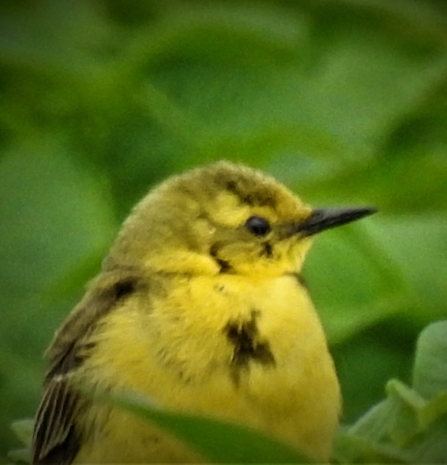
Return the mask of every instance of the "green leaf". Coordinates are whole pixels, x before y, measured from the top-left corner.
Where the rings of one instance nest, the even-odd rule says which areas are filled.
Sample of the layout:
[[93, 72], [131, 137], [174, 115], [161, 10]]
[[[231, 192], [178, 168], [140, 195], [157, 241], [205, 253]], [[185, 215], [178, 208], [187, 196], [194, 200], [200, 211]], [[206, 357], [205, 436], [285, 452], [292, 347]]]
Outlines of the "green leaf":
[[393, 379], [388, 382], [386, 388], [389, 398], [396, 405], [395, 414], [388, 418], [387, 423], [389, 436], [395, 445], [404, 446], [421, 430], [419, 423], [418, 412], [425, 404], [425, 400], [419, 396], [416, 392], [401, 382]]
[[15, 463], [30, 463], [30, 451], [31, 439], [33, 430], [34, 420], [26, 418], [28, 419], [15, 420], [11, 425], [11, 428], [17, 438], [22, 442], [25, 447], [20, 449], [15, 449], [8, 452], [8, 459]]
[[[347, 428], [337, 437], [335, 452], [338, 461], [350, 463], [364, 463], [374, 461], [382, 463], [391, 463], [390, 458], [395, 457], [397, 463], [401, 461], [412, 463], [447, 463], [447, 390], [445, 384], [445, 373], [447, 360], [446, 341], [447, 321], [442, 321], [430, 325], [423, 330], [418, 341], [414, 373], [414, 389], [395, 379], [390, 380], [386, 385], [387, 398], [373, 407], [352, 426]], [[379, 455], [383, 452], [384, 456]]]
[[418, 413], [425, 405], [425, 400], [418, 395], [417, 393], [400, 381], [393, 379], [388, 382], [386, 389], [388, 396], [385, 400], [379, 403], [373, 407], [364, 415], [348, 430], [350, 434], [362, 437], [374, 443], [386, 443], [398, 446], [402, 446], [421, 430]]
[[138, 398], [127, 396], [119, 396], [107, 400], [151, 422], [168, 431], [189, 444], [213, 462], [218, 463], [310, 463], [311, 461], [288, 446], [258, 432], [234, 424], [213, 420], [203, 417], [158, 410], [146, 401]]
[[357, 422], [348, 429], [349, 434], [356, 436], [361, 436], [367, 438], [371, 441], [379, 441], [386, 437], [388, 430], [388, 420], [394, 413], [395, 409], [395, 404], [389, 399], [385, 399], [372, 407], [362, 416], [361, 416]]
[[30, 454], [29, 449], [24, 448], [22, 449], [18, 449], [9, 451], [8, 453], [8, 457], [14, 464], [19, 463], [30, 463]]
[[337, 462], [342, 463], [379, 463], [383, 464], [410, 463], [408, 455], [396, 448], [390, 445], [384, 445], [370, 440], [364, 437], [355, 435], [345, 431], [341, 431], [336, 435], [334, 447], [335, 451], [334, 455]]
[[442, 416], [447, 415], [447, 391], [444, 392], [436, 396], [429, 401], [419, 412], [419, 420], [422, 426], [422, 427], [426, 428], [432, 424], [436, 421]]
[[413, 373], [413, 386], [416, 391], [426, 398], [430, 399], [446, 390], [447, 392], [447, 321], [440, 321], [427, 326], [421, 333], [417, 343], [417, 347]]
[[24, 419], [20, 420], [17, 420], [12, 423], [11, 428], [17, 437], [25, 446], [29, 446], [31, 444], [31, 440], [33, 429], [34, 422], [33, 419]]
[[447, 463], [447, 415], [444, 415], [440, 418], [422, 433], [415, 437], [411, 444], [407, 449], [410, 454], [411, 454], [413, 463], [443, 464]]

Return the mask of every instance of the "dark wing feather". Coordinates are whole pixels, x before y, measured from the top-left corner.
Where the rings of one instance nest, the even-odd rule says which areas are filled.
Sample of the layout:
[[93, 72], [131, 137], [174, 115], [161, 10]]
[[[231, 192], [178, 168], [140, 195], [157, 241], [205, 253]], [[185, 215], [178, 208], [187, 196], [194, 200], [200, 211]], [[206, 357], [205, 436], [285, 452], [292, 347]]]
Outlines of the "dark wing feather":
[[75, 419], [74, 414], [80, 397], [68, 387], [67, 379], [62, 378], [51, 380], [46, 388], [44, 395], [37, 414], [33, 438], [33, 463], [39, 464], [42, 463], [66, 465], [70, 464], [73, 460], [80, 448], [81, 440], [79, 433], [75, 430]]
[[126, 269], [101, 273], [92, 284], [82, 300], [69, 316], [56, 334], [54, 339], [47, 352], [50, 359], [50, 365], [46, 378], [43, 397], [36, 416], [32, 441], [32, 464], [52, 464], [69, 465], [75, 458], [83, 442], [82, 431], [76, 421], [79, 412], [89, 407], [89, 400], [79, 394], [75, 388], [70, 385], [70, 379], [72, 374], [89, 355], [94, 348], [89, 341], [90, 334], [94, 331], [101, 319], [115, 307], [117, 303], [134, 292], [141, 281], [135, 274]]

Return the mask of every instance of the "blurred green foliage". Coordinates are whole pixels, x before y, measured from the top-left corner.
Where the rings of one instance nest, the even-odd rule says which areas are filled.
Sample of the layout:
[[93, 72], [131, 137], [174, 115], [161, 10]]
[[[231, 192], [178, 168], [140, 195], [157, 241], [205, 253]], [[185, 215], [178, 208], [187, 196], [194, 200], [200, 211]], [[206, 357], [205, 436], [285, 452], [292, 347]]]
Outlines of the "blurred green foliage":
[[316, 205], [375, 204], [382, 212], [358, 224], [329, 232], [318, 240], [307, 261], [305, 275], [331, 341], [344, 392], [345, 422], [351, 422], [383, 396], [383, 385], [390, 376], [408, 380], [416, 335], [425, 324], [445, 316], [447, 296], [447, 203], [447, 8], [444, 0], [241, 0], [217, 1], [107, 0], [22, 0], [18, 2], [0, 1], [0, 285], [0, 456], [14, 441], [7, 425], [15, 418], [32, 415], [36, 407], [45, 365], [41, 356], [53, 333], [96, 271], [120, 224], [133, 204], [156, 182], [177, 171], [224, 157], [259, 167], [281, 179], [307, 201]]

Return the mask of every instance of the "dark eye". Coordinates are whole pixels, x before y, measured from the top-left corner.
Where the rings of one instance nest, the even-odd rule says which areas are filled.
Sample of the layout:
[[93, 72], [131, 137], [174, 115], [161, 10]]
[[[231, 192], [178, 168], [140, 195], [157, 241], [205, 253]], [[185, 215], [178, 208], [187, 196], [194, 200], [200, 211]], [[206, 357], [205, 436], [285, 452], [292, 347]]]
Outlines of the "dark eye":
[[256, 216], [252, 216], [246, 221], [245, 225], [248, 230], [253, 234], [257, 236], [264, 236], [268, 234], [271, 230], [270, 225], [267, 220], [261, 217]]

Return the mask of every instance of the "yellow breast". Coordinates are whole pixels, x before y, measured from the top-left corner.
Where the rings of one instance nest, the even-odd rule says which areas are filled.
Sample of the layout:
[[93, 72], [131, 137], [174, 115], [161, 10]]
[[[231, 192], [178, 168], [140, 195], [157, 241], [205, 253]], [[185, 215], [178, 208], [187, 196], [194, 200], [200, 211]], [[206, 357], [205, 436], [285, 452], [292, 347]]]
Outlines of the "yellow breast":
[[[328, 459], [340, 409], [340, 397], [337, 379], [321, 325], [307, 293], [293, 275], [266, 279], [250, 279], [239, 276], [220, 275], [175, 279], [167, 290], [148, 300], [140, 295], [132, 298], [121, 308], [114, 311], [96, 337], [97, 349], [86, 365], [82, 375], [97, 383], [100, 387], [139, 392], [161, 407], [221, 418], [259, 429], [303, 451], [316, 460]], [[158, 432], [125, 413], [113, 412], [104, 417], [102, 430], [112, 432], [101, 438], [101, 449], [107, 450], [107, 457], [121, 457], [124, 445], [134, 452], [125, 459], [150, 462], [155, 460], [182, 461], [187, 451]], [[86, 455], [87, 445], [82, 458], [107, 461], [98, 451]], [[113, 447], [121, 449], [113, 456]], [[179, 453], [172, 456], [173, 447]], [[151, 442], [158, 445], [148, 447]]]

